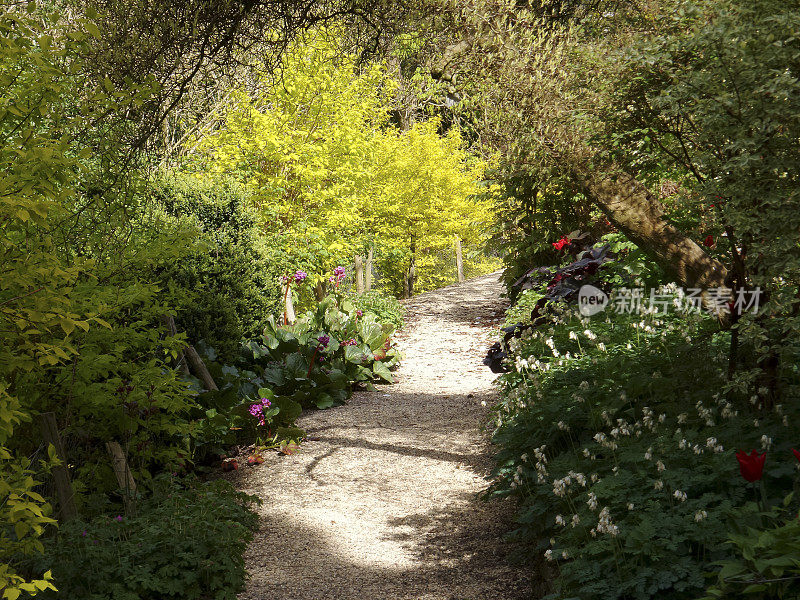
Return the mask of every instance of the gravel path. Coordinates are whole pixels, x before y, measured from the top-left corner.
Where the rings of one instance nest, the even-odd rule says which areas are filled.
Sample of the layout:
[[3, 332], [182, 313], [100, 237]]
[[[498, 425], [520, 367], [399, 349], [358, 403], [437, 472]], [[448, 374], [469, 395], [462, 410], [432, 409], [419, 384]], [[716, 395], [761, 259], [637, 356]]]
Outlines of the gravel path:
[[311, 438], [297, 455], [285, 456], [270, 454], [262, 466], [240, 470], [239, 488], [263, 498], [262, 525], [246, 556], [250, 580], [241, 600], [512, 600], [528, 597], [529, 584], [522, 570], [509, 566], [502, 534], [510, 529], [511, 506], [503, 502], [480, 502], [474, 497], [487, 486], [484, 478], [490, 466], [486, 436], [480, 429], [492, 399], [492, 374], [481, 363], [492, 329], [504, 314], [497, 273], [417, 296], [408, 302], [407, 328], [396, 337], [404, 359], [395, 385], [379, 387], [377, 392], [357, 392], [346, 406], [305, 413], [299, 422]]

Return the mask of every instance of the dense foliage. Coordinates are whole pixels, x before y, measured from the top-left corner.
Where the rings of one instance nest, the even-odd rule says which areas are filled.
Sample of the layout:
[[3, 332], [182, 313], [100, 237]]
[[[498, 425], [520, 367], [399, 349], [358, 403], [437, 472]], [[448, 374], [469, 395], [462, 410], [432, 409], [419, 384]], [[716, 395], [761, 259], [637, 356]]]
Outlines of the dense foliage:
[[87, 600], [161, 599], [170, 598], [233, 600], [244, 584], [245, 570], [242, 555], [256, 525], [256, 516], [248, 507], [259, 499], [234, 490], [229, 482], [217, 480], [204, 484], [189, 481], [179, 482], [173, 477], [166, 476], [155, 482], [153, 495], [141, 504], [137, 513], [132, 515], [100, 516], [87, 521], [75, 520], [61, 527], [56, 538], [48, 541], [45, 556], [38, 559], [42, 564], [39, 568], [51, 570], [59, 588], [58, 592], [42, 594], [42, 598], [83, 598]]
[[280, 277], [288, 268], [283, 257], [279, 255], [256, 225], [257, 219], [245, 190], [233, 181], [218, 181], [213, 184], [194, 178], [172, 174], [159, 177], [149, 191], [163, 209], [187, 230], [186, 237], [191, 249], [183, 259], [160, 269], [157, 275], [164, 287], [171, 287], [182, 294], [175, 320], [194, 342], [203, 341], [224, 356], [235, 354], [240, 339], [259, 334], [265, 325], [267, 315], [281, 311]]
[[[455, 281], [454, 240], [460, 236], [467, 250], [481, 249], [492, 221], [488, 191], [479, 187], [485, 164], [467, 152], [458, 129], [452, 127], [442, 136], [437, 119], [415, 123], [406, 131], [393, 128], [387, 120], [396, 84], [381, 64], [358, 65], [356, 56], [342, 56], [332, 32], [321, 32], [293, 48], [282, 63], [278, 85], [269, 85], [264, 74], [255, 92], [233, 91], [218, 128], [197, 138], [188, 168], [213, 182], [222, 176], [238, 179], [250, 192], [264, 230], [291, 263], [306, 270], [314, 283], [326, 283], [323, 275], [338, 264], [350, 265], [354, 257], [373, 247], [381, 288], [395, 295], [403, 294], [409, 268], [415, 266], [418, 290], [432, 289]], [[476, 266], [489, 270], [495, 265], [475, 261]]]
[[[579, 315], [575, 304], [546, 303], [535, 327], [523, 330], [508, 344], [510, 372], [500, 377], [503, 399], [496, 408], [495, 441], [501, 445], [492, 493], [520, 497], [519, 527], [514, 537], [531, 544], [531, 552], [557, 564], [553, 598], [695, 598], [701, 595], [714, 562], [731, 561], [736, 554], [726, 543], [729, 533], [728, 519], [759, 529], [758, 521], [744, 503], [761, 499], [760, 484], [748, 484], [739, 473], [733, 450], [757, 448], [769, 456], [764, 473], [767, 503], [778, 505], [797, 482], [797, 462], [790, 449], [797, 444], [794, 425], [799, 416], [792, 401], [763, 412], [749, 397], [725, 392], [730, 332], [720, 332], [713, 319], [692, 310], [691, 302], [673, 286], [659, 290], [658, 300], [670, 303], [652, 310], [615, 313], [623, 296], [613, 293], [607, 310], [590, 318]], [[594, 285], [619, 278], [620, 267], [599, 270]], [[758, 583], [758, 573], [741, 566], [735, 573], [743, 581]], [[783, 554], [792, 565], [797, 554]], [[642, 275], [634, 266], [630, 275]], [[723, 576], [735, 574], [730, 566]]]

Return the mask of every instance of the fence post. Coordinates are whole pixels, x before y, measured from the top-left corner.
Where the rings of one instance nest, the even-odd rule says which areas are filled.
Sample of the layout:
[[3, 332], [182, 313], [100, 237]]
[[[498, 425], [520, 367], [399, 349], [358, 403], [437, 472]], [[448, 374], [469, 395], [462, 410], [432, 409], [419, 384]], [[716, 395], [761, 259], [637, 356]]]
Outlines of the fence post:
[[456, 236], [455, 245], [456, 258], [457, 278], [459, 283], [464, 282], [463, 263], [461, 241], [459, 236]]
[[282, 291], [284, 298], [284, 325], [292, 324], [296, 319], [294, 310], [291, 291], [290, 280], [282, 282]]
[[355, 260], [355, 285], [357, 294], [363, 294], [365, 289], [364, 278], [364, 274], [363, 257], [360, 255], [356, 255]]
[[58, 432], [56, 418], [53, 412], [41, 413], [41, 427], [44, 440], [48, 445], [53, 444], [56, 455], [61, 464], [52, 469], [54, 484], [59, 502], [62, 520], [66, 521], [77, 517], [77, 510], [74, 501], [74, 493], [72, 488], [66, 461], [66, 455]]
[[373, 255], [374, 246], [371, 245], [368, 251], [367, 259], [366, 263], [365, 284], [365, 288], [366, 292], [371, 291], [372, 287]]

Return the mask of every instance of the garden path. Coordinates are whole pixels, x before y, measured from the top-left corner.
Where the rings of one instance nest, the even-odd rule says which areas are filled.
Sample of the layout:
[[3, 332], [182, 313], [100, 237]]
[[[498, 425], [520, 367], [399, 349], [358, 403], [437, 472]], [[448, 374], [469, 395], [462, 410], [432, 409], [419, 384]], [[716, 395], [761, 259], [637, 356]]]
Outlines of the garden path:
[[504, 501], [478, 502], [475, 496], [484, 489], [490, 464], [488, 442], [482, 427], [493, 399], [492, 373], [481, 364], [492, 330], [501, 321], [504, 306], [496, 273], [417, 296], [408, 302], [407, 327], [395, 337], [404, 358], [395, 385], [379, 386], [378, 392], [357, 392], [346, 406], [305, 413], [299, 423], [310, 435], [299, 453], [289, 456], [270, 454], [262, 466], [240, 468], [238, 487], [263, 499], [261, 527], [245, 556], [251, 578], [241, 600], [512, 600], [529, 596], [525, 572], [508, 564], [506, 555], [511, 551], [501, 536], [510, 529], [511, 506]]

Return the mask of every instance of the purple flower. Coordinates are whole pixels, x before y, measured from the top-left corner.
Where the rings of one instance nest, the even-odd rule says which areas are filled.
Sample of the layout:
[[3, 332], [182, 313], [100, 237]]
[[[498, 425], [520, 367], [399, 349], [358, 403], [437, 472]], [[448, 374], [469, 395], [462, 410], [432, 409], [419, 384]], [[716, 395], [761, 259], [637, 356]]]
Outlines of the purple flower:
[[356, 314], [358, 317], [362, 317], [363, 316], [363, 312], [362, 310], [358, 310], [357, 309]]
[[328, 280], [338, 286], [345, 277], [347, 272], [343, 266], [337, 266], [334, 270], [332, 275]]
[[353, 346], [357, 345], [357, 341], [355, 339], [351, 338], [342, 342], [342, 345], [347, 346]]
[[295, 274], [294, 275], [294, 279], [297, 284], [302, 283], [307, 277], [307, 273], [301, 270], [297, 270]]
[[123, 517], [120, 515], [119, 515], [114, 519], [118, 522], [122, 522], [123, 521]]
[[268, 407], [270, 405], [270, 401], [265, 398], [261, 398], [261, 403], [256, 403], [251, 405], [249, 410], [250, 414], [258, 419], [259, 425], [264, 426], [266, 423], [263, 413], [264, 408]]
[[327, 347], [330, 341], [330, 336], [324, 334], [320, 336], [317, 339], [323, 347]]
[[261, 400], [261, 404], [263, 407], [264, 408], [269, 408], [267, 407], [271, 406], [271, 401], [268, 399], [263, 397], [259, 400]]
[[87, 530], [83, 530], [83, 533], [82, 531], [81, 537], [84, 537], [85, 538], [88, 534]]

